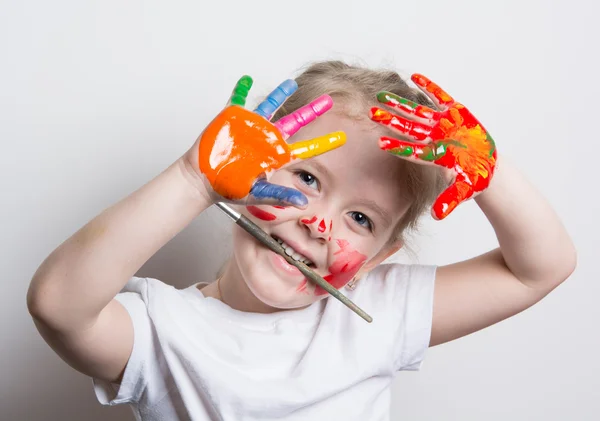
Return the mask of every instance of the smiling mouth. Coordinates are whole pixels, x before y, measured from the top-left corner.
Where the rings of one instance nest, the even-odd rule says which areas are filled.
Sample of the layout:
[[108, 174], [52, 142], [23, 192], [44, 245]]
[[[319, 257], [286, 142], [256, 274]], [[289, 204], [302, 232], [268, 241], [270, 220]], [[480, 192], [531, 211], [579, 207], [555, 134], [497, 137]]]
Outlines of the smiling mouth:
[[295, 260], [303, 263], [310, 267], [316, 267], [312, 261], [296, 251], [289, 245], [275, 235], [271, 235], [284, 249], [286, 254]]

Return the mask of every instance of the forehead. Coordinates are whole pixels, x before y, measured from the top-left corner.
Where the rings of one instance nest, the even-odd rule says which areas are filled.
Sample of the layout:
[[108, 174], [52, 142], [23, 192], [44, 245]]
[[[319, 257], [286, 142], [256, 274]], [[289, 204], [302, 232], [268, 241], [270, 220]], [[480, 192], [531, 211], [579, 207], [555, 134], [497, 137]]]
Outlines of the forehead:
[[345, 131], [347, 138], [346, 144], [339, 148], [306, 161], [308, 165], [312, 159], [326, 167], [331, 172], [335, 187], [348, 193], [374, 200], [397, 212], [401, 208], [405, 208], [408, 204], [403, 188], [404, 166], [400, 159], [380, 150], [378, 143], [379, 138], [386, 132], [367, 118], [361, 119], [352, 119], [330, 111], [303, 128], [290, 139], [290, 143], [301, 140], [305, 140], [336, 131]]

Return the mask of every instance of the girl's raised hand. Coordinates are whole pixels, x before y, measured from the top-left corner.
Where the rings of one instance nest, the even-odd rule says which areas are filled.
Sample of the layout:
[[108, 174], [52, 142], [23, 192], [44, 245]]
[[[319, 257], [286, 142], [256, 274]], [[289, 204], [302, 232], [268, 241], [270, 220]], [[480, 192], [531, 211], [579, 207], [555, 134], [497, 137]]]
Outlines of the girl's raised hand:
[[486, 189], [490, 184], [496, 165], [497, 153], [494, 141], [486, 130], [465, 106], [457, 102], [441, 88], [426, 77], [415, 73], [411, 80], [437, 105], [439, 111], [420, 105], [389, 92], [380, 92], [377, 96], [379, 102], [398, 110], [399, 116], [377, 106], [371, 109], [371, 120], [396, 130], [407, 140], [403, 140], [382, 136], [379, 143], [381, 149], [404, 158], [412, 159], [418, 162], [441, 166], [451, 171], [453, 180], [450, 185], [436, 200], [432, 208], [432, 214], [435, 219], [443, 219], [461, 203]]
[[248, 76], [243, 76], [237, 83], [226, 107], [207, 127], [198, 140], [198, 166], [201, 174], [209, 184], [213, 200], [248, 204], [253, 203], [264, 203], [302, 207], [307, 204], [307, 198], [300, 192], [294, 189], [272, 184], [266, 180], [266, 175], [295, 159], [306, 159], [326, 152], [345, 144], [345, 136], [344, 132], [337, 132], [309, 140], [289, 144], [285, 141], [301, 128], [329, 110], [333, 104], [331, 97], [324, 95], [274, 123], [270, 122], [271, 117], [285, 101], [298, 88], [294, 80], [287, 80], [281, 84], [252, 112], [244, 108], [247, 96], [252, 84], [252, 79]]

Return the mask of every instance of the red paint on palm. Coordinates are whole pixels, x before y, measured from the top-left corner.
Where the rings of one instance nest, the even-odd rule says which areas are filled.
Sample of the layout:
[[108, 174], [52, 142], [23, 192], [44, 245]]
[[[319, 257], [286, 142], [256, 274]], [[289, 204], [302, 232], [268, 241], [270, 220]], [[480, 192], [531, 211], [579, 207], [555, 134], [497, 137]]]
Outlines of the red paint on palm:
[[495, 171], [497, 156], [495, 142], [483, 126], [464, 105], [457, 102], [437, 85], [422, 75], [415, 74], [411, 79], [434, 100], [441, 110], [435, 113], [431, 124], [423, 124], [375, 107], [371, 110], [372, 120], [397, 130], [412, 140], [407, 141], [386, 137], [380, 139], [380, 148], [402, 157], [447, 168], [454, 173], [454, 181], [436, 200], [432, 208], [432, 214], [437, 219], [443, 219], [461, 203], [486, 189], [489, 185]]

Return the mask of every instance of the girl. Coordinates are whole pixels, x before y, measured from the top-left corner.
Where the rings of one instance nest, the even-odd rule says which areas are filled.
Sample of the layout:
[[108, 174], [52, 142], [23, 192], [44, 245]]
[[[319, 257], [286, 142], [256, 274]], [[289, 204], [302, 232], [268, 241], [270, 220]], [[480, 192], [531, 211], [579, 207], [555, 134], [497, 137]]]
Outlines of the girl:
[[[337, 61], [314, 64], [298, 77], [298, 92], [276, 110], [296, 86], [286, 81], [253, 113], [243, 108], [251, 80], [242, 77], [224, 111], [211, 122], [189, 151], [153, 180], [95, 218], [54, 251], [35, 273], [28, 294], [28, 307], [43, 338], [72, 367], [94, 378], [96, 395], [103, 404], [129, 403], [139, 420], [210, 419], [241, 420], [388, 420], [391, 382], [396, 371], [419, 369], [426, 349], [490, 326], [535, 304], [572, 274], [577, 260], [573, 244], [552, 209], [518, 172], [498, 157], [493, 140], [470, 112], [427, 78], [415, 74], [413, 80], [428, 96], [410, 88], [396, 73], [352, 67]], [[374, 317], [370, 325], [308, 281], [293, 267], [235, 226], [233, 256], [217, 280], [178, 290], [157, 280], [132, 277], [155, 252], [215, 201], [229, 201], [276, 239], [295, 260], [302, 260]], [[477, 195], [475, 201], [495, 229], [500, 248], [446, 267], [381, 263], [404, 245], [403, 237], [435, 199], [431, 210], [435, 218], [444, 219], [459, 203]], [[302, 161], [315, 151], [327, 153]]]

